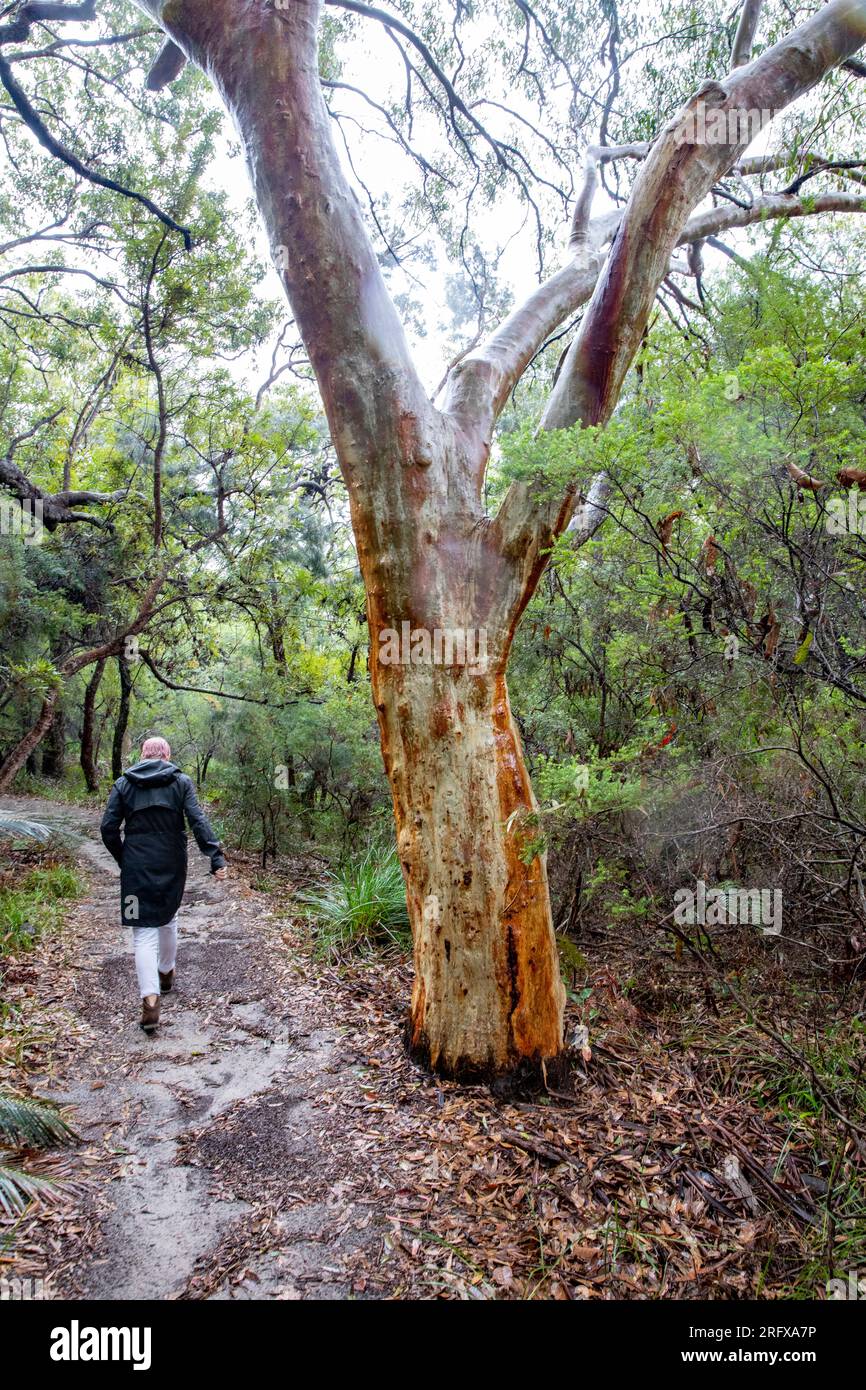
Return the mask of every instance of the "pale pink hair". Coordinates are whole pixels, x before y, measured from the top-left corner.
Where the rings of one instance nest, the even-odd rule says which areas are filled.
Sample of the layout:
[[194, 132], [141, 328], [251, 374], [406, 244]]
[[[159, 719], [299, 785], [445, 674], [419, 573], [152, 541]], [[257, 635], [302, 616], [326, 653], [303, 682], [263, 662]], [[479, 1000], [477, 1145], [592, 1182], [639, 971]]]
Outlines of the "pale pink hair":
[[171, 754], [171, 749], [167, 741], [161, 737], [153, 737], [146, 739], [142, 747], [142, 759], [146, 760], [151, 759], [170, 760]]

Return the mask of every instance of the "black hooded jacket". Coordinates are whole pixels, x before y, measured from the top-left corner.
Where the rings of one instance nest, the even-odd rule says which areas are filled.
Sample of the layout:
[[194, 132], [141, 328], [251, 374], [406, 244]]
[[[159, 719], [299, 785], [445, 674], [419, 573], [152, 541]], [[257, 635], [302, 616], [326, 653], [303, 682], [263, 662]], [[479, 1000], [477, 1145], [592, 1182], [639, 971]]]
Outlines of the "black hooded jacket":
[[187, 867], [186, 819], [201, 851], [211, 858], [211, 873], [225, 866], [220, 846], [199, 803], [191, 779], [173, 764], [159, 759], [142, 760], [115, 782], [101, 825], [102, 841], [121, 867], [121, 921], [134, 927], [159, 927], [171, 922], [183, 898]]

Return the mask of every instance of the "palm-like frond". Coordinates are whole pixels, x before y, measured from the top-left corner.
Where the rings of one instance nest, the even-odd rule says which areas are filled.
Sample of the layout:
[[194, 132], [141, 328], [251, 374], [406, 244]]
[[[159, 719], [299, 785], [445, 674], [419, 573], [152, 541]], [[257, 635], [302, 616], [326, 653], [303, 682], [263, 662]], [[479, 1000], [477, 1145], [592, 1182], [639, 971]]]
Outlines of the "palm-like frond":
[[31, 1202], [55, 1202], [61, 1200], [65, 1194], [66, 1184], [59, 1180], [36, 1176], [10, 1166], [0, 1164], [0, 1209], [9, 1217], [17, 1216], [25, 1211]]
[[0, 835], [36, 839], [44, 843], [50, 838], [52, 832], [48, 827], [41, 823], [18, 819], [0, 813]]
[[56, 1106], [49, 1102], [28, 1097], [18, 1097], [0, 1093], [0, 1139], [10, 1148], [39, 1148], [60, 1147], [71, 1143], [78, 1137], [62, 1117]]

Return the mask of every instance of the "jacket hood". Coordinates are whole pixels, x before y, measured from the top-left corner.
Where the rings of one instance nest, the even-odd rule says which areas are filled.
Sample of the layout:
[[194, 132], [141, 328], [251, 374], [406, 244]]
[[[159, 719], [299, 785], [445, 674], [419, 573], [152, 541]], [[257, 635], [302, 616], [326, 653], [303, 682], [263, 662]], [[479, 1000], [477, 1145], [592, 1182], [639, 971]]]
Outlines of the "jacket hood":
[[137, 786], [154, 787], [165, 785], [170, 782], [182, 772], [175, 764], [159, 759], [148, 759], [140, 761], [124, 773], [125, 777]]

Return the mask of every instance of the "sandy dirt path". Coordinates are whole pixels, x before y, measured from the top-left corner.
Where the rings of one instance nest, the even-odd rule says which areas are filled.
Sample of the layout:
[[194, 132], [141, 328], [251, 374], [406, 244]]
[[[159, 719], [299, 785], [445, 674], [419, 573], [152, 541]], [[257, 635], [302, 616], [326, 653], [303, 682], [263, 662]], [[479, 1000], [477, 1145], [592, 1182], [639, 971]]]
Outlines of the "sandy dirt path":
[[71, 912], [55, 967], [70, 984], [64, 1003], [70, 1018], [70, 1039], [48, 1075], [28, 1078], [38, 1091], [71, 1107], [78, 1132], [100, 1160], [88, 1189], [89, 1247], [70, 1268], [62, 1259], [50, 1286], [53, 1296], [88, 1299], [257, 1298], [352, 1298], [354, 1268], [382, 1246], [373, 1209], [347, 1198], [332, 1148], [322, 1143], [317, 1097], [350, 1067], [340, 1060], [341, 1028], [323, 1025], [321, 1001], [300, 975], [287, 980], [279, 927], [241, 884], [215, 881], [191, 840], [188, 886], [181, 913], [176, 990], [163, 999], [161, 1027], [152, 1039], [140, 1031], [131, 931], [119, 922], [118, 870], [98, 838], [98, 813], [70, 805], [5, 796], [0, 809], [43, 821], [67, 839], [87, 873], [91, 891]]

